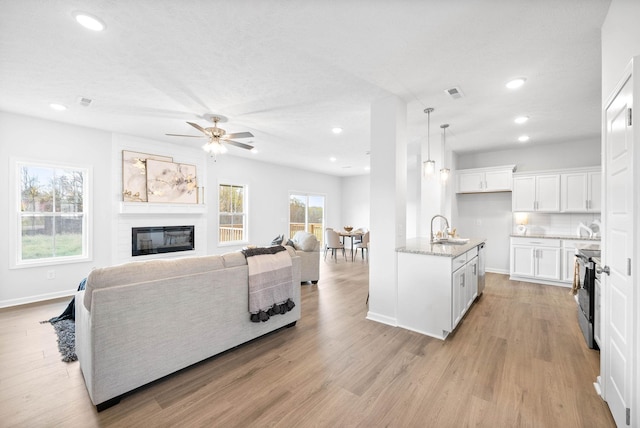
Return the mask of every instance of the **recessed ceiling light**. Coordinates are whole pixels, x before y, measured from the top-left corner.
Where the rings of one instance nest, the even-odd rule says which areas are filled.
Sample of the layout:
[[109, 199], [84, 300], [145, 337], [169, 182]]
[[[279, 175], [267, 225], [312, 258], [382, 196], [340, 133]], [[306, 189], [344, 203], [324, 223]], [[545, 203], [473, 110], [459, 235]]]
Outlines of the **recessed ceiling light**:
[[258, 154], [259, 152], [255, 147], [253, 148], [249, 151], [253, 154]]
[[334, 134], [339, 134], [343, 132], [343, 129], [339, 127], [335, 127], [331, 129]]
[[523, 136], [518, 137], [518, 141], [521, 142], [525, 142], [529, 141], [530, 137], [526, 135], [521, 135]]
[[49, 105], [51, 109], [58, 111], [63, 111], [67, 110], [67, 107], [64, 105], [56, 103], [52, 103]]
[[337, 158], [335, 157], [331, 157], [328, 159], [332, 162], [336, 162], [337, 160]]
[[364, 170], [369, 171], [370, 171], [370, 166], [366, 166], [365, 165]]
[[73, 13], [74, 18], [79, 24], [88, 29], [95, 31], [103, 31], [106, 27], [105, 23], [98, 18], [88, 13], [78, 11]]
[[506, 87], [510, 89], [516, 89], [520, 87], [525, 83], [526, 79], [527, 78], [517, 78], [510, 81], [506, 84]]
[[529, 117], [527, 116], [519, 116], [514, 119], [514, 122], [517, 124], [522, 124], [528, 121], [529, 119]]

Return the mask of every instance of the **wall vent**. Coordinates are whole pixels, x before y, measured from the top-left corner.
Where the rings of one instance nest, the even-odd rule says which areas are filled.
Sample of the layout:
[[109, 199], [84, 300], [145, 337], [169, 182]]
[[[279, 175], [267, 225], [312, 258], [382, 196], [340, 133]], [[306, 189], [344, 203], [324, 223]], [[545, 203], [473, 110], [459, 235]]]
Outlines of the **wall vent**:
[[81, 106], [88, 107], [92, 104], [93, 100], [85, 97], [79, 97], [78, 100], [78, 102]]
[[459, 87], [454, 87], [452, 88], [446, 89], [445, 92], [446, 93], [454, 99], [458, 99], [463, 97], [464, 95]]

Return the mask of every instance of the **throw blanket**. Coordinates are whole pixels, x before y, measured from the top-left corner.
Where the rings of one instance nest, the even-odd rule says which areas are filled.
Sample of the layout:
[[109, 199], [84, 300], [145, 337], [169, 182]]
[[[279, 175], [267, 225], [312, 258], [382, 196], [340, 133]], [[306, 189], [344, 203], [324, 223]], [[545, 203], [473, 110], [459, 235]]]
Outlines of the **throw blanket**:
[[291, 298], [293, 294], [293, 270], [291, 258], [285, 248], [280, 246], [250, 249], [243, 250], [248, 265], [249, 275], [249, 305], [250, 319], [254, 322], [267, 321], [272, 315], [283, 314], [291, 310], [295, 305]]

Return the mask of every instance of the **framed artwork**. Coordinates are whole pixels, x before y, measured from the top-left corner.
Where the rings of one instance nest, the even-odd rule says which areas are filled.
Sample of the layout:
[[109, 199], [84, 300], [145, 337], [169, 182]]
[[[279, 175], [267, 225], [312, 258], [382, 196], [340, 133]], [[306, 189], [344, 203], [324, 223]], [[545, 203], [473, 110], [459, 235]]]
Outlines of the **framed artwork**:
[[146, 185], [148, 202], [171, 203], [189, 203], [194, 204], [198, 203], [198, 191], [195, 165], [182, 164], [159, 160], [151, 159], [147, 159], [146, 164], [146, 173], [147, 181]]
[[174, 159], [172, 157], [162, 156], [124, 150], [122, 152], [122, 185], [123, 201], [128, 202], [147, 202], [147, 182], [146, 163], [148, 159], [170, 162]]

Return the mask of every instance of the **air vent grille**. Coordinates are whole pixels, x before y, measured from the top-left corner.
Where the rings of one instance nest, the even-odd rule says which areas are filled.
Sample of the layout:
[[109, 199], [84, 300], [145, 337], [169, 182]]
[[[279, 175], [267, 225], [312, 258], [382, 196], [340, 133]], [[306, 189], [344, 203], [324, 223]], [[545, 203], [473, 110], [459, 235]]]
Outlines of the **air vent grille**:
[[88, 107], [92, 104], [93, 100], [85, 97], [79, 97], [78, 100], [78, 104], [82, 105], [80, 106]]
[[454, 87], [452, 88], [446, 89], [445, 92], [446, 93], [454, 99], [459, 99], [463, 97], [464, 95], [459, 87]]

